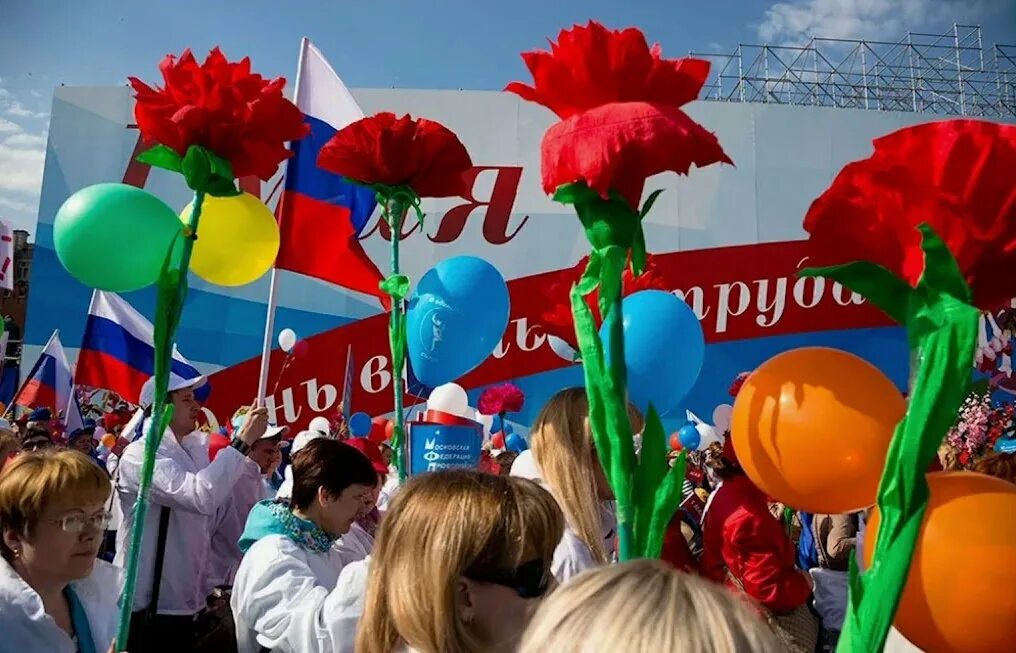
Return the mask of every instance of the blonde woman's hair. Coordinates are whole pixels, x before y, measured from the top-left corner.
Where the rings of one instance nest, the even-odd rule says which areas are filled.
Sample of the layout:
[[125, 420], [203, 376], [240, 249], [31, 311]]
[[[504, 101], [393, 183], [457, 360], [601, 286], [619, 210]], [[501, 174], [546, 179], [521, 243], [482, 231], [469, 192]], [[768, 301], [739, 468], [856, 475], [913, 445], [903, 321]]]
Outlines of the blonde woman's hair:
[[360, 623], [356, 643], [356, 653], [390, 653], [403, 643], [422, 653], [475, 653], [489, 648], [456, 614], [456, 592], [461, 578], [468, 569], [508, 570], [539, 557], [549, 564], [563, 532], [564, 519], [554, 499], [535, 482], [524, 479], [463, 470], [436, 472], [415, 478], [400, 489], [381, 524], [372, 555], [364, 613]]
[[1016, 483], [1016, 453], [1004, 453], [993, 451], [980, 458], [971, 468], [972, 471], [996, 477], [1011, 483]]
[[632, 562], [586, 571], [563, 586], [541, 605], [523, 637], [518, 653], [659, 653], [781, 653], [784, 649], [778, 644], [769, 628], [741, 597], [710, 581], [678, 571], [658, 560], [637, 560]]
[[[5, 466], [0, 474], [0, 527], [23, 535], [28, 533], [36, 526], [47, 506], [54, 504], [69, 507], [91, 504], [103, 504], [110, 495], [111, 483], [106, 473], [87, 456], [75, 450], [49, 451], [22, 453]], [[5, 559], [11, 560], [11, 554], [0, 537], [0, 552]]]
[[[568, 524], [593, 555], [593, 559], [604, 565], [608, 561], [608, 553], [605, 549], [602, 528], [601, 501], [596, 492], [596, 468], [600, 465], [588, 423], [588, 404], [584, 388], [570, 388], [558, 392], [543, 406], [532, 427], [530, 444], [533, 456], [542, 478], [560, 504]], [[642, 416], [636, 408], [629, 404], [629, 416], [634, 433], [642, 432], [644, 424]]]

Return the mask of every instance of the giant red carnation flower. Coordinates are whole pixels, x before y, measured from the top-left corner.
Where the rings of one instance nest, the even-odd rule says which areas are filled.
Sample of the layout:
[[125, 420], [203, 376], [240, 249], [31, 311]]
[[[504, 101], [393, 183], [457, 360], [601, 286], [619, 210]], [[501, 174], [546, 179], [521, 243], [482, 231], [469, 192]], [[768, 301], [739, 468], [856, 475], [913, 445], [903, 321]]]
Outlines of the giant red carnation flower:
[[[585, 256], [572, 268], [564, 272], [558, 280], [548, 286], [546, 294], [546, 307], [540, 316], [540, 324], [546, 334], [560, 338], [574, 349], [578, 349], [570, 296], [571, 287], [579, 281], [588, 263], [589, 256]], [[669, 290], [657, 269], [654, 257], [648, 254], [644, 272], [637, 277], [632, 274], [630, 266], [626, 266], [622, 275], [622, 298], [643, 290]], [[598, 290], [585, 297], [596, 322], [600, 321]]]
[[488, 387], [480, 396], [477, 407], [478, 412], [483, 415], [497, 415], [503, 413], [514, 413], [519, 412], [524, 408], [525, 395], [519, 387], [511, 383], [505, 383], [500, 385]]
[[545, 192], [552, 193], [561, 185], [582, 181], [606, 199], [612, 190], [621, 194], [633, 208], [638, 206], [646, 177], [668, 170], [686, 175], [692, 163], [700, 167], [719, 162], [732, 163], [714, 136], [687, 116], [679, 107], [696, 98], [709, 72], [709, 62], [690, 58], [673, 60], [663, 59], [658, 45], [650, 48], [638, 29], [610, 30], [595, 22], [561, 31], [557, 43], [551, 43], [551, 52], [536, 51], [522, 54], [534, 78], [534, 87], [513, 81], [505, 90], [552, 109], [562, 120], [547, 131], [542, 144], [542, 179]]
[[413, 119], [408, 114], [398, 119], [393, 113], [383, 112], [357, 121], [338, 131], [322, 149], [318, 159], [319, 167], [365, 185], [408, 186], [420, 197], [447, 197], [464, 195], [468, 190], [464, 174], [473, 166], [468, 152], [455, 134], [440, 123], [425, 119]]
[[1016, 185], [1012, 177], [1016, 168], [1016, 126], [973, 120], [948, 120], [905, 128], [874, 141], [875, 153], [867, 159], [848, 164], [809, 209], [803, 224], [809, 235], [809, 265], [824, 266], [862, 260], [880, 264], [915, 286], [924, 272], [924, 257], [918, 225], [928, 223], [951, 251], [973, 293], [973, 304], [992, 311], [1016, 295], [1016, 278], [1012, 273], [1016, 260]]
[[160, 65], [165, 87], [151, 87], [133, 76], [129, 80], [136, 94], [135, 117], [144, 140], [166, 146], [182, 157], [192, 145], [200, 146], [229, 161], [235, 177], [254, 175], [266, 180], [276, 173], [280, 163], [291, 155], [284, 143], [305, 137], [309, 129], [300, 110], [282, 94], [286, 79], [280, 77], [270, 81], [252, 72], [249, 58], [230, 63], [219, 49], [215, 47], [200, 65], [188, 49], [178, 58], [169, 54]]

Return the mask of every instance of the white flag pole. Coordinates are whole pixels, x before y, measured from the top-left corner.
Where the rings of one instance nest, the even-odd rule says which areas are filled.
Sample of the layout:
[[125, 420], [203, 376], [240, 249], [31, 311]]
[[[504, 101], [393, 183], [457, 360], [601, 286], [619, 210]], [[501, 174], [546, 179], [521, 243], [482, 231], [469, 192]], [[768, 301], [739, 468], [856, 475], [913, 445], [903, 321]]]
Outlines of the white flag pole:
[[[267, 387], [271, 352], [273, 348], [275, 315], [277, 303], [278, 279], [278, 268], [273, 266], [271, 270], [269, 294], [267, 303], [264, 336], [261, 358], [256, 405], [261, 408], [264, 404]], [[293, 98], [294, 104], [299, 102], [300, 85], [302, 76], [302, 70], [309, 42], [308, 38], [302, 37], [301, 42]]]

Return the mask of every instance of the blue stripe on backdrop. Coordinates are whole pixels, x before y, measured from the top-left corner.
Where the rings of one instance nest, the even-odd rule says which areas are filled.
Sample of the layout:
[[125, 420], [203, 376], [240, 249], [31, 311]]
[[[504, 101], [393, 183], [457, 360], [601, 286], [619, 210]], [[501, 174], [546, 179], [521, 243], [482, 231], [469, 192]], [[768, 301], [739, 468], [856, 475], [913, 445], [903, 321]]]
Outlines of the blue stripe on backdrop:
[[[703, 371], [694, 389], [686, 399], [685, 406], [664, 416], [665, 433], [671, 433], [683, 425], [685, 407], [708, 423], [712, 423], [712, 413], [717, 405], [733, 402], [727, 391], [735, 376], [742, 371], [750, 371], [776, 354], [795, 348], [810, 346], [832, 347], [853, 353], [867, 360], [881, 369], [901, 390], [907, 386], [909, 357], [904, 330], [899, 327], [875, 328], [805, 333], [717, 343], [707, 346]], [[571, 367], [512, 380], [528, 396], [523, 412], [510, 417], [511, 421], [530, 426], [543, 405], [529, 398], [543, 397], [548, 398], [560, 389], [583, 385], [581, 366]], [[470, 405], [475, 406], [484, 387], [469, 391]]]
[[[258, 355], [261, 349], [266, 308], [265, 304], [192, 288], [189, 292], [177, 337], [177, 344], [182, 354], [192, 361], [228, 366]], [[37, 246], [34, 253], [26, 344], [45, 344], [54, 329], [60, 328], [62, 342], [69, 347], [79, 347], [83, 337], [91, 291], [70, 277], [60, 264], [53, 250]], [[277, 328], [290, 327], [304, 338], [349, 323], [349, 318], [281, 307], [276, 312]], [[128, 302], [149, 319], [155, 314], [156, 294], [153, 287], [122, 295]]]

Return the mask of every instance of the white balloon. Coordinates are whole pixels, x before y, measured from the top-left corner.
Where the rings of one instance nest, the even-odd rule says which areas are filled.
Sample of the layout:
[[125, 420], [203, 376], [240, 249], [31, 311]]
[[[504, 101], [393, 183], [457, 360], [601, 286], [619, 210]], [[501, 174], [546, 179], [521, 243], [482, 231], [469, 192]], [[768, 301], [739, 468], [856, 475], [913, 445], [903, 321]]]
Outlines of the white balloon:
[[699, 423], [695, 427], [700, 436], [700, 441], [697, 451], [704, 451], [713, 443], [722, 443], [722, 438], [718, 436], [714, 427], [703, 423]]
[[456, 383], [448, 383], [437, 387], [431, 392], [427, 402], [428, 409], [440, 411], [462, 417], [472, 418], [473, 414], [468, 405], [468, 397], [465, 390]]
[[717, 431], [721, 433], [729, 430], [732, 416], [733, 408], [730, 404], [721, 404], [714, 409], [713, 416], [713, 422]]
[[291, 328], [286, 328], [279, 332], [278, 340], [280, 347], [284, 352], [289, 353], [297, 342], [297, 334]]
[[308, 426], [308, 430], [319, 433], [324, 436], [330, 436], [331, 430], [331, 425], [327, 417], [321, 416], [317, 416], [311, 420]]
[[547, 339], [553, 352], [561, 358], [569, 362], [575, 362], [578, 357], [578, 352], [574, 349], [565, 341], [559, 337], [548, 334]]

